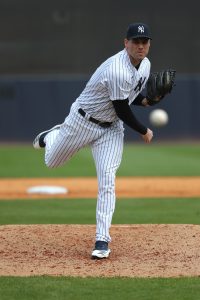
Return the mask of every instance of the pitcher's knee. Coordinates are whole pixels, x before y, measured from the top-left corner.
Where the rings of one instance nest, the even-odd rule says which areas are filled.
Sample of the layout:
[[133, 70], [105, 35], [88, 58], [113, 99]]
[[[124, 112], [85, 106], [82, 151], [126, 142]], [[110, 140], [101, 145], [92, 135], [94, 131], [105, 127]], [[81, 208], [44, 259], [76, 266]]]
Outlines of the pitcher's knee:
[[110, 197], [115, 196], [115, 185], [113, 184], [109, 185], [107, 185], [101, 186], [99, 188], [99, 192], [104, 198], [107, 194], [107, 196], [110, 195]]
[[59, 163], [55, 160], [50, 160], [46, 158], [45, 159], [45, 165], [49, 168], [55, 168], [59, 166]]
[[52, 162], [46, 162], [45, 160], [45, 163], [46, 167], [51, 168], [55, 168], [56, 167], [55, 164], [50, 163]]

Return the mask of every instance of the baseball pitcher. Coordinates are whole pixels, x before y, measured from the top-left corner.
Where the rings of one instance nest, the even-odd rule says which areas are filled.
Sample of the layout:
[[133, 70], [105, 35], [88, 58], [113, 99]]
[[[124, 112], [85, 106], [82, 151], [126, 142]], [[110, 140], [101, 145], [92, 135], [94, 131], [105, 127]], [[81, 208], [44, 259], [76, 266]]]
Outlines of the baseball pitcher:
[[[123, 149], [124, 131], [123, 122], [140, 134], [145, 143], [150, 143], [153, 137], [153, 132], [138, 120], [130, 107], [131, 104], [144, 106], [153, 105], [159, 102], [167, 93], [171, 92], [174, 82], [175, 71], [170, 70], [150, 75], [150, 62], [147, 56], [149, 52], [151, 37], [149, 29], [147, 25], [143, 23], [133, 23], [128, 26], [124, 43], [124, 49], [108, 59], [100, 65], [91, 77], [81, 94], [74, 102], [71, 107], [69, 115], [65, 119], [63, 123], [40, 133], [34, 140], [33, 145], [35, 149], [45, 148], [45, 162], [48, 167], [53, 168], [63, 165], [66, 162], [78, 151], [83, 147], [87, 145], [91, 147], [97, 173], [98, 183], [98, 191], [96, 211], [96, 240], [95, 245], [92, 251], [92, 258], [100, 259], [109, 257], [110, 251], [109, 244], [111, 237], [109, 232], [115, 207], [116, 196], [115, 195], [115, 178], [116, 172], [121, 162]], [[147, 85], [147, 94], [143, 95], [141, 92]]]

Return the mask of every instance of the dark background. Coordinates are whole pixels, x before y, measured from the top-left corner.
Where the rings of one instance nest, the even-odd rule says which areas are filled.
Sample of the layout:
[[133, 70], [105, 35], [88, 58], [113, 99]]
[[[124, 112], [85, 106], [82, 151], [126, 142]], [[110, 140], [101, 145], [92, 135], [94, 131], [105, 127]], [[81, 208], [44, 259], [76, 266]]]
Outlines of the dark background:
[[200, 40], [199, 36], [200, 26], [200, 20], [199, 16], [200, 6], [200, 1], [170, 1], [148, 1], [142, 0], [138, 1], [128, 0], [119, 1], [111, 0], [104, 0], [98, 1], [83, 0], [0, 0], [0, 74], [11, 73], [43, 73], [56, 72], [61, 73], [88, 74], [94, 71], [99, 64], [105, 59], [121, 49], [128, 24], [139, 21], [149, 24], [153, 38], [150, 56], [154, 70], [168, 66], [172, 66], [180, 73], [199, 73], [200, 67], [200, 62], [198, 58], [200, 51]]
[[[135, 22], [144, 22], [150, 26], [153, 38], [149, 55], [152, 65], [152, 72], [168, 67], [176, 68], [177, 74], [177, 84], [172, 94], [167, 97], [158, 107], [167, 110], [170, 121], [168, 125], [161, 129], [155, 129], [158, 138], [176, 139], [191, 138], [199, 139], [200, 120], [199, 116], [200, 108], [200, 38], [199, 34], [200, 26], [200, 1], [190, 1], [185, 3], [181, 1], [142, 1], [125, 0], [121, 1], [64, 0], [0, 0], [0, 141], [31, 140], [38, 131], [46, 129], [56, 123], [62, 122], [69, 111], [69, 107], [79, 94], [92, 73], [105, 59], [123, 49], [123, 42], [128, 24]], [[137, 116], [147, 125], [150, 110], [136, 108]], [[137, 138], [137, 134], [127, 130], [127, 138]]]

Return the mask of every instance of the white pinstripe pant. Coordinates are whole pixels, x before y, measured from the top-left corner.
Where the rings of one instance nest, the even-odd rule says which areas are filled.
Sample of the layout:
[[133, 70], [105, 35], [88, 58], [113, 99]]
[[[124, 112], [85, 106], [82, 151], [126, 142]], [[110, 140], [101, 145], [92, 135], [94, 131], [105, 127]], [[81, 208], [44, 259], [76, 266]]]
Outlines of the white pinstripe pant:
[[110, 242], [111, 238], [109, 232], [114, 211], [116, 198], [115, 193], [115, 174], [121, 162], [123, 147], [124, 130], [121, 120], [114, 123], [108, 128], [103, 128], [98, 125], [91, 122], [81, 116], [78, 112], [78, 107], [76, 103], [74, 103], [69, 114], [61, 126], [60, 130], [55, 130], [46, 135], [45, 140], [46, 145], [45, 150], [45, 162], [48, 167], [54, 168], [62, 165], [67, 161], [78, 151], [83, 147], [87, 145], [91, 145], [92, 152], [96, 167], [98, 182], [98, 196], [96, 210], [96, 240], [100, 240]]

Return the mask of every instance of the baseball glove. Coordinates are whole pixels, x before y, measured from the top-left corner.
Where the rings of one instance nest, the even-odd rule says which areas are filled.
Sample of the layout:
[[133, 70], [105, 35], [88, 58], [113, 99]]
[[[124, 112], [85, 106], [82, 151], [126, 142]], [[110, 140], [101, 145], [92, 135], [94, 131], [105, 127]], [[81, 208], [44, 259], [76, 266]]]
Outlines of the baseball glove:
[[160, 100], [164, 98], [165, 95], [171, 92], [174, 85], [176, 71], [171, 69], [167, 69], [159, 72], [151, 73], [147, 82], [146, 89], [147, 87], [147, 92], [146, 97], [148, 101], [148, 104], [152, 106], [160, 102]]

